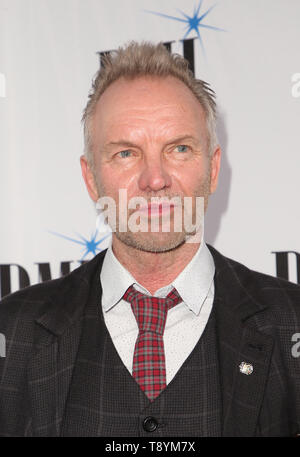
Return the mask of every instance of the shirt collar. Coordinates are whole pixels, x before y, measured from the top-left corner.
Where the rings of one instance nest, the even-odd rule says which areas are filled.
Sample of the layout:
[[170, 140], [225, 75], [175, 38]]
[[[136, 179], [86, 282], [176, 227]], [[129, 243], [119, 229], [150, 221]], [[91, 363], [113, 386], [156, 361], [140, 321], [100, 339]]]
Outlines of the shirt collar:
[[112, 250], [111, 241], [110, 244], [105, 255], [100, 275], [100, 279], [102, 288], [102, 303], [103, 309], [106, 313], [110, 309], [116, 304], [120, 301], [126, 291], [131, 285], [136, 283], [136, 281], [130, 273], [118, 260], [115, 256]]
[[[198, 315], [204, 302], [210, 291], [214, 276], [215, 268], [213, 258], [204, 240], [202, 239], [200, 246], [195, 255], [184, 269], [175, 279], [172, 283], [156, 291], [155, 296], [165, 297], [174, 286], [177, 290], [184, 302], [192, 312]], [[149, 291], [139, 284], [126, 268], [117, 259], [114, 254], [110, 243], [106, 253], [100, 275], [100, 279], [103, 293], [102, 298], [102, 304], [104, 312], [108, 311], [121, 300], [126, 290], [133, 284], [140, 292], [150, 295]]]
[[215, 267], [213, 258], [204, 240], [202, 241], [199, 248], [194, 256], [181, 273], [173, 280], [172, 284], [176, 289], [183, 300], [192, 312], [198, 315], [204, 302], [210, 291], [215, 272]]

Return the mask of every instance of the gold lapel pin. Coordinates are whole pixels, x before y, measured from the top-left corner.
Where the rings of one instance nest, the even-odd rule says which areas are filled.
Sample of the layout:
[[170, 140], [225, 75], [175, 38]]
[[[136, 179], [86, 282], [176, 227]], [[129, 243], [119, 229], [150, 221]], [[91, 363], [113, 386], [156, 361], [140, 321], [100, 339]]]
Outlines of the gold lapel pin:
[[253, 371], [253, 365], [245, 362], [241, 362], [239, 366], [240, 372], [246, 375], [251, 375]]

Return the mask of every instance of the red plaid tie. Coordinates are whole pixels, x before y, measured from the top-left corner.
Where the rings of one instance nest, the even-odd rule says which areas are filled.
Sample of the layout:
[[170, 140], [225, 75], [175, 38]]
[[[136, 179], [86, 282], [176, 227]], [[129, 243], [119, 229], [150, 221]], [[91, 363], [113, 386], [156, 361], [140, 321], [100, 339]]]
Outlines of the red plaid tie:
[[132, 286], [130, 286], [122, 298], [130, 303], [139, 328], [139, 333], [135, 345], [133, 360], [133, 376], [150, 400], [154, 400], [166, 386], [166, 377], [165, 358], [163, 336], [168, 309], [183, 301], [174, 287], [166, 298], [153, 297], [141, 293]]

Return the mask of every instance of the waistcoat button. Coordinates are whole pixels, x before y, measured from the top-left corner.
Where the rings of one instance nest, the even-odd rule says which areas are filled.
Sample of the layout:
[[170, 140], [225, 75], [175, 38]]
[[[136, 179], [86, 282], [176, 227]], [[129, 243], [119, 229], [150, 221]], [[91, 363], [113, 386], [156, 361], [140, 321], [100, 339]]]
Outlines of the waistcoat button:
[[153, 417], [149, 416], [150, 417], [146, 417], [143, 422], [143, 426], [144, 430], [148, 432], [152, 432], [156, 430], [158, 426], [158, 424], [157, 420]]

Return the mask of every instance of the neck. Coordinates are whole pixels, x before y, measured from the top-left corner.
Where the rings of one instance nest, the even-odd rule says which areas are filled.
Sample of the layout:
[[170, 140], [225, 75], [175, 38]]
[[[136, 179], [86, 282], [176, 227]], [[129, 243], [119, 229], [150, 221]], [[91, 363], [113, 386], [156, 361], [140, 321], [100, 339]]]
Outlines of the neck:
[[198, 250], [200, 243], [185, 243], [177, 248], [167, 252], [157, 253], [142, 251], [126, 245], [113, 235], [112, 246], [114, 254], [118, 260], [131, 274], [139, 283], [149, 291], [151, 295], [154, 295], [155, 291], [162, 287], [171, 283], [180, 273], [190, 261]]

